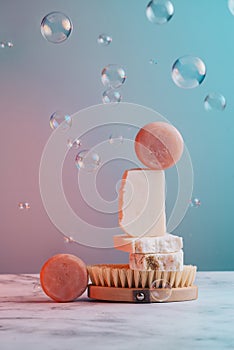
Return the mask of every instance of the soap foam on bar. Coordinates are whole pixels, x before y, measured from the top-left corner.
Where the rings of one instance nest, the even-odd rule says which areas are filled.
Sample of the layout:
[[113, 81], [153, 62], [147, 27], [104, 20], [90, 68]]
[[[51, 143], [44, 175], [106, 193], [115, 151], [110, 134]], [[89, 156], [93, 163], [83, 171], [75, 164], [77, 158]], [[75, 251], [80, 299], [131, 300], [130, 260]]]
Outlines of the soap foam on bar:
[[163, 236], [166, 232], [165, 200], [165, 175], [163, 170], [138, 169], [126, 170], [123, 176], [119, 196], [119, 224], [125, 233], [131, 236]]
[[113, 237], [114, 241], [114, 245], [115, 249], [121, 250], [130, 253], [172, 253], [177, 252], [183, 248], [183, 242], [182, 238], [171, 234], [165, 234], [164, 236], [154, 237], [131, 237], [123, 235], [117, 235]]
[[181, 250], [179, 251], [174, 253], [160, 254], [147, 254], [135, 253], [131, 253], [129, 257], [129, 265], [131, 269], [136, 270], [147, 271], [151, 270], [166, 271], [182, 271], [183, 269], [183, 251]]

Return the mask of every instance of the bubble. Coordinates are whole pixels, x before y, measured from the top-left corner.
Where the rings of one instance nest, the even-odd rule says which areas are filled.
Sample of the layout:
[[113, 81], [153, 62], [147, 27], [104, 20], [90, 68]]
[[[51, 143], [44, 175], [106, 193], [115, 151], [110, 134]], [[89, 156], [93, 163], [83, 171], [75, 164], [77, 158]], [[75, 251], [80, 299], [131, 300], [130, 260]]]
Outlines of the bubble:
[[39, 279], [38, 281], [33, 283], [33, 291], [34, 293], [38, 293], [42, 292], [41, 283], [40, 285]]
[[102, 70], [101, 75], [101, 79], [104, 86], [111, 88], [117, 88], [119, 87], [125, 82], [126, 78], [126, 74], [123, 68], [120, 66], [116, 64], [109, 64]]
[[112, 39], [109, 35], [102, 33], [104, 34], [100, 34], [97, 40], [98, 44], [102, 45], [103, 46], [107, 46], [111, 44], [112, 40]]
[[224, 96], [219, 93], [215, 92], [212, 92], [207, 95], [204, 100], [204, 106], [205, 110], [215, 110], [222, 111], [225, 109], [226, 105], [226, 100]]
[[115, 144], [120, 143], [121, 145], [124, 141], [124, 137], [120, 135], [121, 136], [114, 135], [116, 134], [111, 134], [109, 138], [109, 142], [110, 144], [114, 144], [115, 142]]
[[30, 206], [28, 202], [20, 202], [18, 204], [18, 208], [21, 210], [25, 210], [23, 209], [27, 210], [30, 209]]
[[234, 0], [228, 0], [228, 7], [231, 14], [234, 15]]
[[172, 78], [174, 82], [178, 87], [187, 89], [194, 88], [200, 85], [203, 81], [206, 75], [206, 67], [204, 63], [199, 57], [191, 56], [185, 56], [178, 58], [174, 63], [172, 67]]
[[151, 59], [150, 58], [149, 63], [153, 65], [153, 64], [157, 64], [157, 61], [155, 59]]
[[148, 3], [146, 10], [146, 15], [149, 21], [156, 24], [163, 24], [169, 22], [172, 17], [174, 13], [174, 8], [172, 3], [168, 0], [153, 0]]
[[78, 138], [74, 140], [70, 139], [67, 140], [67, 144], [68, 148], [72, 148], [77, 149], [83, 144], [81, 142]]
[[190, 206], [193, 207], [197, 208], [200, 207], [201, 203], [201, 201], [197, 198], [192, 198], [190, 201]]
[[3, 42], [4, 41], [0, 42], [0, 47], [3, 48], [12, 48], [14, 46], [12, 42], [11, 41]]
[[114, 89], [109, 89], [105, 91], [104, 92], [102, 97], [103, 103], [118, 103], [122, 100], [122, 96], [119, 91], [113, 90]]
[[83, 169], [88, 172], [95, 172], [100, 164], [100, 156], [95, 152], [88, 150], [84, 150], [80, 152], [77, 155], [75, 160], [76, 166], [79, 169]]
[[13, 43], [9, 41], [7, 43], [7, 47], [10, 48], [14, 47], [13, 46]]
[[66, 244], [70, 243], [74, 243], [75, 242], [73, 238], [71, 237], [64, 237], [64, 243]]
[[60, 43], [65, 41], [70, 35], [72, 31], [72, 23], [70, 19], [64, 14], [60, 12], [52, 12], [48, 14], [42, 19], [41, 26], [41, 32], [44, 38], [50, 42], [53, 43]]
[[62, 113], [58, 111], [57, 111], [53, 113], [50, 118], [50, 125], [53, 130], [57, 128], [60, 124], [64, 124], [63, 125], [64, 130], [66, 130], [70, 127], [72, 123], [72, 119], [71, 116], [67, 115], [65, 115]]
[[166, 281], [162, 279], [158, 279], [158, 280], [153, 281], [150, 287], [151, 298], [155, 301], [162, 302], [163, 302], [169, 299], [172, 293], [172, 287], [169, 282]]

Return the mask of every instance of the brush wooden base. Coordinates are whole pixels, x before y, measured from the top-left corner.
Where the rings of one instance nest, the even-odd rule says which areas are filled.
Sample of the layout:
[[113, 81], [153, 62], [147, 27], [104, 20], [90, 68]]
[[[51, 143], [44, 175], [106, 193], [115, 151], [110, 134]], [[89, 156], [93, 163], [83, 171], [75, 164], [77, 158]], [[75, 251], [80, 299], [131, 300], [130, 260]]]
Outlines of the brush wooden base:
[[[145, 303], [158, 302], [162, 302], [160, 301], [154, 299], [151, 294], [150, 289], [146, 288], [127, 288], [105, 287], [101, 286], [89, 285], [88, 288], [88, 297], [92, 299], [100, 300], [105, 301], [122, 302]], [[163, 302], [169, 302], [186, 301], [193, 300], [197, 299], [198, 295], [198, 287], [194, 285], [193, 286], [180, 288], [172, 288], [172, 292], [169, 298]]]

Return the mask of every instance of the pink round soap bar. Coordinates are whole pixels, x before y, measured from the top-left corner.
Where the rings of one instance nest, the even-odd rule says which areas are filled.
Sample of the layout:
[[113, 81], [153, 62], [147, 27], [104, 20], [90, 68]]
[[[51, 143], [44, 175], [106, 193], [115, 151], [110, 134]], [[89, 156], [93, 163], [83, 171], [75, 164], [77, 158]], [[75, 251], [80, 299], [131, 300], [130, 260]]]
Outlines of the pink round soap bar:
[[180, 158], [183, 152], [183, 139], [181, 135], [177, 129], [169, 123], [163, 122], [154, 122], [144, 126], [140, 130], [136, 136], [135, 141], [135, 148], [136, 154], [138, 158], [143, 164], [149, 168], [157, 170], [162, 170], [170, 167], [174, 165]]
[[65, 302], [72, 301], [79, 297], [86, 290], [88, 282], [88, 276], [87, 269], [85, 264], [82, 260], [75, 256], [70, 254], [59, 254], [52, 257], [45, 263], [41, 269], [40, 274], [40, 280], [42, 288], [47, 295], [54, 300], [58, 302]]

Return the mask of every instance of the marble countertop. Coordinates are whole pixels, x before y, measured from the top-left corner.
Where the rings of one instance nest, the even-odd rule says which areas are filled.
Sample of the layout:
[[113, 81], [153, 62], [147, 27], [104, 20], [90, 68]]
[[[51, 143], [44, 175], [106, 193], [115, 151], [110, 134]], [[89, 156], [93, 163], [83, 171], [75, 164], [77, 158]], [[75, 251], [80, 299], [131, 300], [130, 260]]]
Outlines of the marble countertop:
[[56, 303], [49, 299], [38, 287], [38, 275], [23, 274], [19, 275], [0, 275], [0, 350], [17, 350], [34, 349], [54, 350], [125, 349], [143, 350], [150, 349], [172, 350], [195, 349], [210, 349], [215, 350], [234, 349], [234, 272], [198, 272], [196, 283], [199, 288], [199, 299], [194, 301], [171, 303], [137, 304], [98, 302], [89, 300], [85, 294], [75, 302], [69, 303]]

